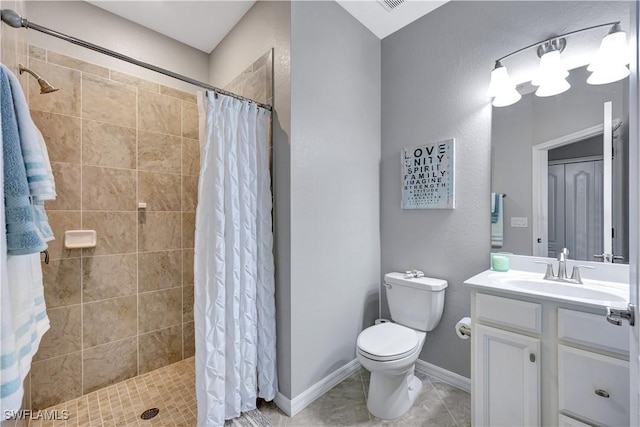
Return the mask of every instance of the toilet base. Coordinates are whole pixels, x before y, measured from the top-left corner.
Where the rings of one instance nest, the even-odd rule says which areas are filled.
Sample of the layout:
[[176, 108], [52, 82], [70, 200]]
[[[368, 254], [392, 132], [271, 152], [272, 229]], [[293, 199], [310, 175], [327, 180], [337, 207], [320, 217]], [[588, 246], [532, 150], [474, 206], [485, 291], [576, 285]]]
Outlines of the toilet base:
[[413, 366], [406, 372], [399, 375], [385, 375], [384, 373], [372, 372], [368, 394], [367, 405], [368, 410], [375, 416], [381, 419], [389, 420], [397, 418], [405, 414], [411, 407], [422, 390], [422, 382], [414, 374], [414, 368]]

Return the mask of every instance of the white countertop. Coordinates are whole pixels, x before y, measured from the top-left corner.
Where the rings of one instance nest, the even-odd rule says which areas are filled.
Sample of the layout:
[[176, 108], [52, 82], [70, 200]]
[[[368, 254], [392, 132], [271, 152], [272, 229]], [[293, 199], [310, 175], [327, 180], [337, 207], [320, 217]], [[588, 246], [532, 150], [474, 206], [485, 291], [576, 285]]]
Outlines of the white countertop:
[[567, 269], [570, 274], [575, 264], [594, 266], [593, 270], [587, 269], [581, 270], [583, 284], [574, 284], [547, 280], [543, 279], [546, 266], [534, 263], [533, 261], [542, 261], [551, 262], [554, 266], [554, 271], [557, 271], [557, 261], [549, 258], [532, 257], [511, 255], [510, 260], [511, 269], [507, 272], [498, 272], [490, 270], [486, 270], [468, 279], [464, 283], [469, 286], [476, 289], [530, 297], [592, 307], [613, 307], [626, 308], [629, 301], [629, 270], [628, 265], [599, 263], [567, 260]]

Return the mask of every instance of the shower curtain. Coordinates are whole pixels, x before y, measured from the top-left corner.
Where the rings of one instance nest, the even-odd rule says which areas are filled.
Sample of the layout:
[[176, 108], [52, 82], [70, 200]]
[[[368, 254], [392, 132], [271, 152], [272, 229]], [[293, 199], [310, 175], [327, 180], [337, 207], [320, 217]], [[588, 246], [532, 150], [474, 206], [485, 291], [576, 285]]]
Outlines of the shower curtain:
[[199, 95], [201, 165], [196, 216], [195, 257], [195, 300], [194, 305], [196, 352], [196, 390], [199, 426], [223, 425], [225, 419], [237, 417], [243, 412], [255, 409], [257, 396], [272, 401], [277, 392], [273, 242], [271, 213], [272, 203], [270, 184], [268, 133], [270, 112], [251, 103], [208, 92]]

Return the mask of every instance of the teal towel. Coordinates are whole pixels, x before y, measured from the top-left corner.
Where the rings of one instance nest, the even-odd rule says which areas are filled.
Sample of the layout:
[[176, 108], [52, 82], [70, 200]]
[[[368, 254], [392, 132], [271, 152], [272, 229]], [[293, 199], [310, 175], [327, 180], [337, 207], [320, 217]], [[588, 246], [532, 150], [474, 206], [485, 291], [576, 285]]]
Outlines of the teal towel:
[[40, 237], [44, 242], [48, 242], [56, 239], [55, 238], [49, 223], [48, 217], [45, 210], [44, 202], [38, 201], [33, 203], [33, 208], [35, 217], [36, 227]]
[[26, 171], [30, 193], [34, 201], [46, 201], [55, 199], [55, 190], [53, 186], [53, 182], [49, 176], [47, 166], [44, 161], [43, 148], [40, 141], [40, 134], [31, 117], [28, 104], [20, 83], [18, 79], [9, 69], [2, 65], [4, 71], [9, 82], [13, 103], [13, 107], [18, 128], [21, 149]]
[[493, 199], [494, 197], [493, 204], [492, 203], [493, 207], [491, 214], [491, 222], [495, 224], [496, 223], [498, 222], [498, 218], [499, 214], [502, 194], [498, 193], [492, 193]]
[[[492, 248], [500, 248], [503, 246], [504, 238], [504, 216], [503, 193], [492, 193], [492, 204], [491, 221], [491, 240]], [[495, 221], [494, 218], [494, 211], [495, 213]]]
[[24, 159], [22, 153], [18, 127], [9, 80], [4, 67], [0, 67], [0, 110], [2, 127], [3, 173], [5, 215], [7, 238], [7, 252], [12, 255], [23, 255], [41, 252], [47, 247], [37, 232], [35, 213], [33, 208]]

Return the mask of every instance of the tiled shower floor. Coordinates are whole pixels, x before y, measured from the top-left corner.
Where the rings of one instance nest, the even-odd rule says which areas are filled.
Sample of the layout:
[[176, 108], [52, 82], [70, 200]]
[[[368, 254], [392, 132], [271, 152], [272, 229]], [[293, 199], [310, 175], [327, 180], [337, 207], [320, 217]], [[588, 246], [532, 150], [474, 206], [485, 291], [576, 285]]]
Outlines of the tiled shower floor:
[[[69, 419], [56, 421], [31, 420], [28, 427], [87, 427], [102, 426], [106, 427], [119, 426], [195, 426], [197, 417], [195, 391], [195, 378], [194, 357], [182, 361], [130, 379], [47, 409], [46, 412], [55, 411], [60, 415], [64, 410], [68, 411]], [[142, 420], [140, 416], [144, 410], [155, 407], [160, 409], [159, 415], [150, 420]]]
[[[31, 420], [29, 427], [160, 426], [196, 427], [195, 371], [193, 357], [53, 407], [47, 410], [69, 411], [69, 419], [65, 421], [53, 421]], [[423, 391], [410, 411], [399, 419], [388, 421], [378, 419], [370, 414], [366, 407], [366, 395], [369, 383], [369, 373], [362, 368], [293, 417], [288, 417], [271, 402], [261, 402], [258, 407], [274, 426], [370, 426], [374, 425], [411, 427], [416, 426], [470, 426], [470, 394], [416, 372], [423, 384]], [[160, 408], [159, 414], [151, 420], [142, 420], [139, 415], [145, 410], [154, 407]]]

